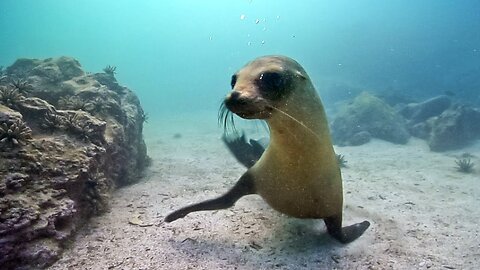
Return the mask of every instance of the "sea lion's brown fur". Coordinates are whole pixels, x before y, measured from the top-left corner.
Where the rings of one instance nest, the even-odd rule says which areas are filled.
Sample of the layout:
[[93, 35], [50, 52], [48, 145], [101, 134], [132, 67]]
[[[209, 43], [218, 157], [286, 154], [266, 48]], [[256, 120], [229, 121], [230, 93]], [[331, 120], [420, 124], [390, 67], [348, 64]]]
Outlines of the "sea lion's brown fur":
[[166, 221], [172, 221], [194, 211], [208, 210], [225, 208], [234, 204], [236, 200], [244, 195], [256, 193], [260, 195], [271, 207], [290, 216], [300, 218], [323, 218], [330, 234], [341, 242], [350, 242], [360, 236], [370, 225], [367, 221], [349, 226], [342, 229], [341, 225], [343, 205], [342, 178], [330, 137], [328, 124], [322, 103], [310, 79], [304, 69], [295, 60], [282, 56], [266, 56], [254, 60], [237, 72], [232, 79], [232, 90], [225, 99], [225, 104], [228, 109], [241, 117], [249, 119], [264, 119], [270, 128], [270, 143], [261, 157], [240, 179], [228, 193], [216, 199], [183, 208], [167, 216]]

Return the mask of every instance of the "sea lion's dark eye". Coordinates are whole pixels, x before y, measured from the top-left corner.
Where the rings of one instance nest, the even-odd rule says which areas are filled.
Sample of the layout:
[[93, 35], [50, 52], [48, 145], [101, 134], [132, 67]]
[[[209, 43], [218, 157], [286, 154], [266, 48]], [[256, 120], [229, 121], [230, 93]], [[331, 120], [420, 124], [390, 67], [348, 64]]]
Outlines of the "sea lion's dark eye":
[[256, 82], [260, 90], [265, 98], [272, 100], [276, 100], [281, 98], [289, 93], [289, 89], [292, 82], [292, 77], [286, 72], [263, 72], [258, 78]]
[[235, 74], [233, 75], [232, 76], [231, 81], [231, 85], [232, 89], [233, 89], [236, 83], [237, 79], [237, 75]]
[[265, 72], [260, 75], [259, 80], [258, 78], [260, 88], [264, 91], [268, 92], [277, 90], [281, 90], [283, 87], [284, 82], [283, 78], [281, 74], [276, 72]]

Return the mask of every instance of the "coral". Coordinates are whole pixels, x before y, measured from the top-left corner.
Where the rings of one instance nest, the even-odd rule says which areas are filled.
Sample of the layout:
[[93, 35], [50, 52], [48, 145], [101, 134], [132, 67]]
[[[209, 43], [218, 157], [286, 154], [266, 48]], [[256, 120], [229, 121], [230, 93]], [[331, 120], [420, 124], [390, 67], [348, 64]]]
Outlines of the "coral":
[[18, 90], [21, 93], [25, 94], [30, 92], [33, 88], [33, 87], [28, 81], [21, 79], [13, 79], [10, 84], [10, 86], [14, 89]]
[[63, 97], [59, 99], [58, 104], [61, 109], [72, 110], [92, 111], [95, 107], [94, 103], [84, 100], [77, 96], [69, 96], [67, 97]]
[[474, 163], [470, 161], [472, 160], [469, 158], [463, 158], [455, 160], [455, 162], [457, 165], [457, 171], [465, 173], [470, 173], [473, 171]]
[[340, 154], [336, 154], [337, 164], [338, 162], [339, 167], [343, 168], [347, 167], [346, 162], [347, 164], [347, 160], [346, 160], [344, 155]]
[[103, 69], [104, 73], [105, 73], [111, 76], [114, 76], [116, 73], [116, 66], [112, 66], [108, 65]]
[[22, 94], [21, 95], [17, 89], [6, 87], [0, 87], [0, 103], [11, 108], [15, 108], [24, 98], [24, 97]]
[[0, 144], [6, 144], [12, 146], [16, 146], [25, 145], [32, 139], [31, 134], [31, 130], [22, 120], [18, 120], [10, 123], [4, 122], [0, 125]]

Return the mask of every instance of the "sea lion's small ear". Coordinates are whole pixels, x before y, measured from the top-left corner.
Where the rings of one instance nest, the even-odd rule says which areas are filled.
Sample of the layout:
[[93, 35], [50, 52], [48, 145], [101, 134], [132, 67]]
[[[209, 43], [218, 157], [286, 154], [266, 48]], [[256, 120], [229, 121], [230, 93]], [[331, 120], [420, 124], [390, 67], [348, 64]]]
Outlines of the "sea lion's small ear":
[[301, 72], [297, 70], [294, 72], [295, 76], [296, 76], [300, 78], [305, 80], [306, 78], [306, 76]]

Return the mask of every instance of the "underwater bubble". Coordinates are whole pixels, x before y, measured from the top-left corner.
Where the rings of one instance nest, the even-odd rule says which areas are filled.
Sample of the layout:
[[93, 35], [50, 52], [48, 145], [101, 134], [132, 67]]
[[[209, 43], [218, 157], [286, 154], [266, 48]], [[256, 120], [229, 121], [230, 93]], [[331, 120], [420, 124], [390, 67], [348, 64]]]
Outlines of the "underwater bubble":
[[265, 42], [263, 39], [261, 42], [262, 45], [266, 43]]

